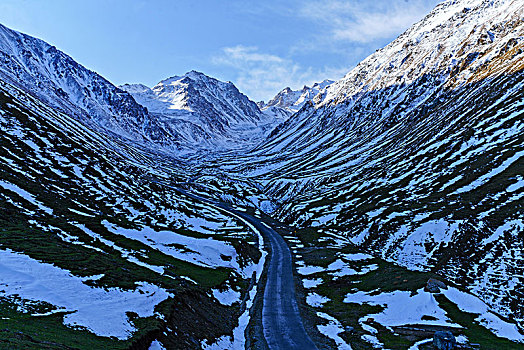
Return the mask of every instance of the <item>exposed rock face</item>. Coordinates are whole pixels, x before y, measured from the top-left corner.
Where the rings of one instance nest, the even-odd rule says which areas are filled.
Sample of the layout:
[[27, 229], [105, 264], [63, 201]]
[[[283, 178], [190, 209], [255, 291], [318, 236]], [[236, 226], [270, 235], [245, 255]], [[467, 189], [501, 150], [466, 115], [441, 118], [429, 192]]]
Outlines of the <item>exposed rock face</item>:
[[441, 291], [441, 289], [447, 289], [447, 286], [442, 282], [438, 280], [432, 278], [430, 279], [429, 279], [425, 288], [423, 289], [427, 292], [434, 293], [440, 293]]
[[455, 349], [456, 345], [456, 340], [454, 336], [451, 332], [447, 331], [438, 331], [434, 333], [433, 344], [437, 350], [450, 350]]

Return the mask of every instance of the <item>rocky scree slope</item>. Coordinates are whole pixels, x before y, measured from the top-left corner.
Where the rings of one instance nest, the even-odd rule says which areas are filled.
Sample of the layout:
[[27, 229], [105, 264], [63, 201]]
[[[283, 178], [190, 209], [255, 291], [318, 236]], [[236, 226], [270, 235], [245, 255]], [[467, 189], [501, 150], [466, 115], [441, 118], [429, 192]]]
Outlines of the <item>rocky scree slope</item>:
[[300, 111], [273, 132], [267, 140], [246, 156], [224, 162], [224, 171], [240, 173], [263, 186], [267, 194], [281, 204], [275, 216], [300, 227], [317, 226], [328, 232], [342, 232], [355, 244], [376, 255], [414, 269], [431, 270], [463, 286], [480, 297], [495, 310], [524, 326], [523, 281], [524, 272], [523, 215], [524, 177], [524, 3], [512, 0], [462, 0], [445, 1], [389, 45], [367, 58], [341, 80], [331, 85]]

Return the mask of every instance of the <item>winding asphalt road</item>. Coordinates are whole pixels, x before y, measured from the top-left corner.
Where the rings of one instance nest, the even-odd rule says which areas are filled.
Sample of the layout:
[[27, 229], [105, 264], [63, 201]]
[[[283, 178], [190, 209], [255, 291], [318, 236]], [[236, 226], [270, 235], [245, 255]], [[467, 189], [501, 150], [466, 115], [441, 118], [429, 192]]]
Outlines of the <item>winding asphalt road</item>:
[[265, 244], [271, 251], [267, 268], [267, 279], [264, 291], [262, 314], [262, 325], [265, 340], [271, 350], [284, 349], [316, 350], [317, 348], [305, 330], [300, 314], [296, 300], [293, 275], [291, 253], [284, 239], [270, 227], [262, 223], [259, 219], [244, 212], [234, 209], [227, 204], [201, 197], [174, 186], [168, 186], [191, 198], [213, 205], [234, 216], [239, 217], [251, 224], [262, 234]]

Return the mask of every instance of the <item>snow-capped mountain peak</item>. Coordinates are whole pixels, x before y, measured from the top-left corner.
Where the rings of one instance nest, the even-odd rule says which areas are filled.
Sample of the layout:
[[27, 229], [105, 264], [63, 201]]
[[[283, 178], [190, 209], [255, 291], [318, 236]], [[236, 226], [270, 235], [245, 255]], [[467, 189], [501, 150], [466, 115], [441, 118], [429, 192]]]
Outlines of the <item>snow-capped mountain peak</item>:
[[298, 111], [306, 102], [310, 101], [322, 90], [334, 82], [330, 80], [325, 80], [319, 83], [315, 83], [312, 87], [305, 86], [300, 90], [292, 90], [291, 88], [287, 87], [282, 90], [272, 99], [266, 104], [262, 104], [262, 109], [275, 108], [280, 108], [290, 113], [291, 114]]
[[258, 105], [240, 92], [232, 82], [223, 82], [196, 71], [190, 71], [183, 75], [170, 77], [161, 81], [153, 87], [149, 88], [143, 85], [131, 84], [122, 85], [121, 88], [132, 94], [136, 101], [147, 108], [149, 112], [167, 124], [169, 129], [181, 135], [187, 144], [216, 148], [221, 148], [225, 145], [241, 144], [248, 140], [248, 145], [263, 137], [285, 117], [279, 114], [265, 113], [261, 112]]
[[259, 119], [260, 112], [256, 104], [250, 100], [244, 95], [230, 82], [223, 82], [196, 71], [191, 71], [181, 76], [175, 76], [162, 80], [152, 88], [148, 88], [144, 85], [130, 84], [121, 85], [121, 88], [132, 94], [138, 102], [147, 107], [150, 112], [165, 114], [172, 114], [174, 110], [184, 110], [192, 112], [204, 112], [200, 109], [209, 107], [208, 104], [213, 104], [212, 108], [225, 112], [226, 116], [230, 118], [234, 121], [255, 121]]

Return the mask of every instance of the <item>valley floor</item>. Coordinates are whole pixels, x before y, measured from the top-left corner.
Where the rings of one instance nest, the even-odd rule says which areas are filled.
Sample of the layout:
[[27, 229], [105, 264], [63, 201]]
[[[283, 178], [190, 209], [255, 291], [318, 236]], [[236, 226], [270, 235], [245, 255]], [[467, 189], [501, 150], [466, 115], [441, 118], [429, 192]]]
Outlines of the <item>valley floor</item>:
[[[266, 263], [266, 271], [260, 281], [259, 292], [253, 308], [251, 322], [248, 328], [248, 343], [252, 349], [314, 349], [368, 349], [372, 348], [389, 349], [433, 349], [432, 341], [435, 331], [452, 331], [461, 349], [524, 349], [524, 336], [513, 321], [495, 313], [480, 299], [436, 274], [410, 270], [362, 252], [345, 237], [329, 234], [318, 228], [297, 229], [275, 220], [256, 209], [214, 202], [234, 215], [245, 219], [261, 232], [269, 252]], [[447, 285], [436, 292], [425, 289], [430, 279], [442, 281]], [[292, 261], [292, 267], [287, 265], [288, 259]]]

